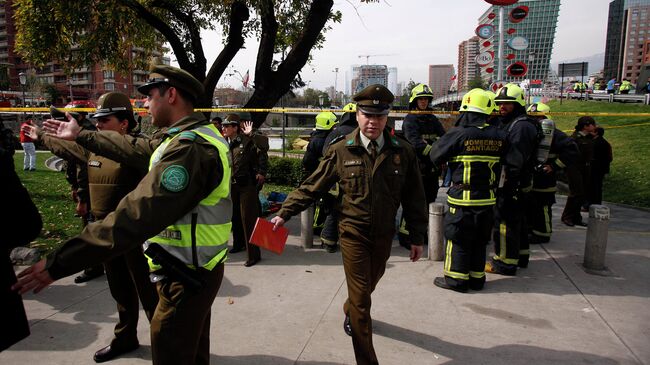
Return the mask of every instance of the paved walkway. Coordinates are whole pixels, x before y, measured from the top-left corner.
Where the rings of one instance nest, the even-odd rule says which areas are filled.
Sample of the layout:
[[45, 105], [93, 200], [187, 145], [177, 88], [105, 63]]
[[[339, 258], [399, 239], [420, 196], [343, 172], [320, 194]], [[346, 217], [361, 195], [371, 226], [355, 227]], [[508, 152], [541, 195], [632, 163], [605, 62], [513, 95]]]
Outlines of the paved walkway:
[[[561, 196], [554, 210], [556, 231], [550, 244], [533, 246], [530, 266], [515, 277], [489, 275], [485, 291], [461, 294], [433, 287], [432, 278], [442, 273], [442, 263], [429, 261], [409, 262], [407, 252], [396, 244], [386, 272], [373, 296], [374, 342], [381, 364], [650, 364], [650, 212], [612, 205], [607, 260], [608, 276], [588, 275], [581, 267], [586, 230], [557, 224], [564, 200]], [[340, 254], [329, 254], [319, 249], [301, 249], [299, 235], [299, 216], [288, 223], [291, 233], [285, 254], [279, 256], [264, 251], [262, 263], [252, 268], [244, 268], [244, 253], [230, 255], [222, 288], [213, 306], [212, 327], [212, 363], [225, 365], [276, 364], [334, 365], [354, 363], [351, 341], [342, 331], [342, 306], [347, 294]], [[93, 364], [92, 353], [110, 342], [116, 317], [114, 306], [104, 278], [76, 286], [69, 277], [56, 283], [39, 295], [26, 295], [24, 299], [32, 326], [32, 336], [0, 354], [0, 364]], [[139, 325], [140, 349], [110, 363], [115, 364], [147, 364], [151, 360], [147, 320]]]

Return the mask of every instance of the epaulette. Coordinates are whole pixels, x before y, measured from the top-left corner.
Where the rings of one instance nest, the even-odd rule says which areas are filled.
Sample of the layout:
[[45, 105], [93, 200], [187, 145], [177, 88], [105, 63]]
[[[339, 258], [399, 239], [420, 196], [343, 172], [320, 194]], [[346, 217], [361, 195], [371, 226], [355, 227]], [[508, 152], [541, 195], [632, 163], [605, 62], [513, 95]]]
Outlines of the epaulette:
[[340, 141], [346, 137], [344, 135], [340, 135], [336, 137], [330, 141], [329, 145], [332, 145], [337, 142]]
[[169, 129], [165, 132], [165, 133], [171, 136], [175, 135], [176, 134], [180, 131], [180, 129], [176, 127], [174, 127]]
[[178, 137], [179, 141], [193, 141], [196, 139], [197, 135], [194, 131], [184, 131], [180, 133]]

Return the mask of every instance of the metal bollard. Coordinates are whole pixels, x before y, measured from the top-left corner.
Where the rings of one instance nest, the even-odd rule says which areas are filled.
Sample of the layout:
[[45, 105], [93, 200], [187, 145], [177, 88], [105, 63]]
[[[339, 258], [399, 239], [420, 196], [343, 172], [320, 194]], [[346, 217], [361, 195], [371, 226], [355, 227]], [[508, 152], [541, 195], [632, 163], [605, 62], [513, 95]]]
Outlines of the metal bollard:
[[442, 261], [444, 258], [443, 232], [444, 226], [443, 227], [444, 206], [443, 204], [434, 202], [429, 204], [428, 242], [429, 246], [428, 253], [428, 260]]
[[301, 236], [302, 244], [304, 248], [313, 248], [313, 232], [314, 210], [314, 206], [312, 205], [305, 210], [301, 212]]
[[644, 100], [644, 104], [646, 105], [650, 105], [650, 93], [646, 94], [645, 93]]
[[589, 218], [585, 245], [584, 262], [583, 264], [586, 269], [602, 271], [606, 269], [605, 264], [608, 230], [608, 225], [610, 217], [610, 211], [607, 206], [599, 205], [591, 205], [589, 208]]

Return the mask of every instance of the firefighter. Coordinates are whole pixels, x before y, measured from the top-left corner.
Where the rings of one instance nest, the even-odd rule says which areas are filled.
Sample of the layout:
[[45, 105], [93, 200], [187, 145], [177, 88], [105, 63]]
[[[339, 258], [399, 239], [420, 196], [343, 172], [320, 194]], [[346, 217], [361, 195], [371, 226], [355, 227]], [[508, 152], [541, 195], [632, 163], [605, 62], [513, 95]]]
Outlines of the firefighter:
[[[552, 140], [547, 160], [538, 166], [533, 175], [533, 185], [530, 196], [530, 202], [527, 206], [527, 217], [529, 224], [529, 234], [528, 241], [532, 244], [549, 243], [552, 233], [552, 206], [555, 202], [556, 184], [558, 171], [574, 164], [578, 157], [579, 152], [576, 143], [559, 129], [554, 128], [552, 132]], [[546, 113], [550, 113], [550, 107], [543, 103], [534, 103], [528, 109], [528, 113], [539, 113], [535, 118], [542, 122], [547, 118]]]
[[[418, 84], [412, 89], [409, 101], [409, 109], [416, 113], [410, 113], [404, 118], [402, 129], [405, 137], [415, 148], [419, 160], [419, 164], [425, 190], [427, 206], [436, 199], [439, 186], [439, 168], [430, 161], [429, 156], [433, 143], [445, 133], [444, 128], [435, 115], [426, 112], [433, 110], [429, 105], [434, 97], [431, 90], [426, 84]], [[400, 219], [399, 240], [401, 246], [410, 250], [411, 239], [408, 231], [405, 225], [404, 219]]]
[[500, 161], [506, 149], [506, 132], [487, 123], [488, 117], [493, 111], [493, 101], [486, 91], [476, 88], [467, 93], [462, 102], [460, 109], [461, 115], [452, 129], [435, 143], [431, 149], [430, 158], [435, 166], [447, 161], [452, 175], [452, 184], [448, 192], [449, 213], [445, 217], [445, 227], [446, 251], [444, 265], [444, 277], [434, 278], [434, 284], [439, 287], [460, 292], [467, 292], [468, 288], [481, 291], [485, 282], [485, 251], [490, 238], [493, 222], [493, 208], [496, 201], [496, 190], [500, 168]]
[[528, 266], [529, 254], [524, 210], [526, 195], [532, 189], [532, 175], [536, 159], [536, 150], [542, 135], [538, 122], [526, 115], [524, 91], [518, 86], [510, 83], [497, 90], [495, 101], [499, 108], [500, 117], [499, 127], [508, 133], [507, 141], [508, 149], [503, 160], [502, 175], [500, 179], [495, 212], [495, 228], [493, 237], [495, 249], [495, 254], [490, 262], [486, 266], [486, 271], [504, 275], [515, 275], [518, 267], [524, 268]]

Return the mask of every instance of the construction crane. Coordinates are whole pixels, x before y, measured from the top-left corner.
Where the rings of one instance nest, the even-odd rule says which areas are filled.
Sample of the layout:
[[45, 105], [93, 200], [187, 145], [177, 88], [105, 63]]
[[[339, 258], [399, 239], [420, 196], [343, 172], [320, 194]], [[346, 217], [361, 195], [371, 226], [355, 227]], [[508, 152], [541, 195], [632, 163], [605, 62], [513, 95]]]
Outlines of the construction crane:
[[396, 54], [372, 54], [368, 55], [359, 55], [358, 58], [366, 58], [366, 63], [368, 66], [369, 62], [369, 58], [371, 57], [388, 56], [393, 56]]

